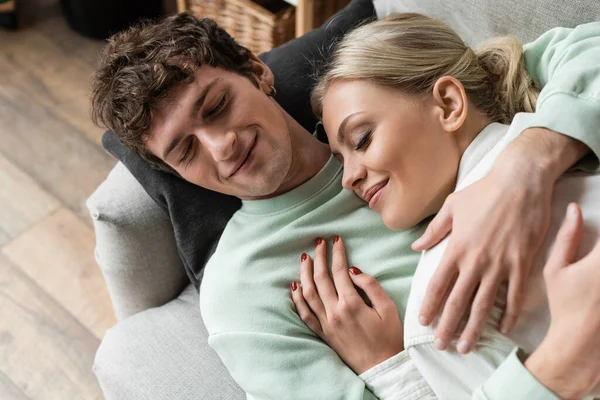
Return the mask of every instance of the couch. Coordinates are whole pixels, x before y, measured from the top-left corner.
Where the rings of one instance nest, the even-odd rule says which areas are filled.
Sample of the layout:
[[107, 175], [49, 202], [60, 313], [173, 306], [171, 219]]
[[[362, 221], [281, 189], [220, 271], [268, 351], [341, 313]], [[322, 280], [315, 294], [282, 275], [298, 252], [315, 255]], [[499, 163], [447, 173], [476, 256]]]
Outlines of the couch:
[[[174, 399], [238, 400], [247, 397], [232, 379], [214, 351], [207, 344], [207, 333], [200, 315], [197, 292], [184, 268], [169, 215], [153, 199], [125, 165], [119, 161], [104, 181], [89, 198], [87, 203], [96, 233], [96, 259], [105, 279], [118, 320], [117, 324], [106, 332], [95, 358], [94, 371], [107, 399], [147, 400]], [[475, 44], [495, 35], [512, 34], [527, 43], [554, 26], [572, 27], [581, 23], [600, 20], [600, 1], [574, 0], [568, 3], [561, 0], [373, 0], [377, 16], [382, 17], [390, 13], [410, 11], [423, 13], [446, 20], [469, 44]]]

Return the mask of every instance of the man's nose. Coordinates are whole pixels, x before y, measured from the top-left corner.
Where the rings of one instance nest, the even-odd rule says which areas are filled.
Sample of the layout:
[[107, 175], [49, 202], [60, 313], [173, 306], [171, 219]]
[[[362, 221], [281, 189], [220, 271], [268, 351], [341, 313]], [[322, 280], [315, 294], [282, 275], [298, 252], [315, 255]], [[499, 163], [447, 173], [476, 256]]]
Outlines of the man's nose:
[[366, 174], [365, 168], [355, 163], [351, 162], [345, 162], [344, 167], [342, 180], [342, 184], [345, 189], [351, 190], [355, 190], [360, 182], [365, 178]]
[[235, 131], [229, 130], [218, 132], [209, 131], [205, 130], [202, 134], [201, 141], [211, 154], [213, 158], [216, 162], [229, 161], [235, 154], [235, 150], [237, 135]]

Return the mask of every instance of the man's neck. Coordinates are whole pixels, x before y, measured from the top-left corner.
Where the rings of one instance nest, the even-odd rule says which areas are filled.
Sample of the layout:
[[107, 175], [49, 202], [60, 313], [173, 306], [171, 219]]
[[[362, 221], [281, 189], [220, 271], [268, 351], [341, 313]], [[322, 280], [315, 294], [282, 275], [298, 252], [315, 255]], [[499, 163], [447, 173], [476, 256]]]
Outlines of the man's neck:
[[291, 139], [292, 151], [292, 163], [287, 176], [283, 183], [270, 197], [278, 196], [290, 191], [298, 187], [313, 177], [325, 166], [331, 155], [329, 146], [321, 142], [304, 128], [290, 116], [286, 113], [286, 118]]

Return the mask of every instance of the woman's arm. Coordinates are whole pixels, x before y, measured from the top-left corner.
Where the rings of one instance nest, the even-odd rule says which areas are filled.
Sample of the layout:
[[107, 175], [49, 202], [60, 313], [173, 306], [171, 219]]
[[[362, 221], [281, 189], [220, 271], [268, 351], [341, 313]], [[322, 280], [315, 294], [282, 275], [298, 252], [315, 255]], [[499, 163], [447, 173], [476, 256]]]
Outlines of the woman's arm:
[[[486, 322], [499, 284], [504, 281], [510, 282], [507, 305], [500, 328], [505, 334], [513, 327], [521, 310], [525, 284], [533, 259], [547, 230], [553, 185], [560, 175], [592, 149], [596, 159], [586, 165], [587, 169], [597, 168], [597, 158], [600, 153], [600, 23], [591, 23], [572, 29], [559, 28], [551, 30], [532, 43], [524, 46], [524, 56], [528, 71], [542, 88], [535, 117], [530, 126], [498, 159], [490, 175], [473, 185], [450, 196], [423, 236], [412, 245], [414, 250], [426, 250], [438, 243], [452, 231], [453, 235], [443, 260], [431, 281], [420, 312], [423, 324], [428, 325], [441, 310], [441, 322], [438, 328], [438, 348], [444, 349], [453, 336], [464, 313], [470, 306], [471, 315], [461, 338], [461, 352], [467, 353], [476, 342]], [[440, 310], [443, 298], [447, 295], [451, 306]], [[486, 286], [477, 284], [486, 281]]]

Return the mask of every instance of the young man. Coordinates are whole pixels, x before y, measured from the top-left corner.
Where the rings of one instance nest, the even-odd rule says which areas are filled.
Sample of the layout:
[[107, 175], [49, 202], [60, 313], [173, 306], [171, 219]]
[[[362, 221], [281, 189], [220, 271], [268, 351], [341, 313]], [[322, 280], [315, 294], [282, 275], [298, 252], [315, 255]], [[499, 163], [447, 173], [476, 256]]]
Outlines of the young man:
[[[209, 341], [249, 398], [302, 399], [349, 399], [374, 398], [365, 385], [327, 345], [314, 336], [295, 313], [289, 292], [289, 282], [296, 281], [300, 254], [326, 250], [328, 238], [341, 235], [350, 250], [349, 259], [377, 278], [404, 314], [412, 277], [419, 257], [409, 246], [424, 231], [424, 225], [405, 232], [390, 232], [363, 201], [341, 187], [341, 165], [330, 155], [328, 147], [309, 134], [274, 100], [274, 77], [268, 67], [234, 41], [212, 21], [180, 15], [156, 24], [131, 29], [111, 39], [93, 83], [93, 113], [95, 120], [118, 133], [123, 142], [156, 167], [173, 173], [197, 185], [243, 199], [243, 205], [226, 227], [216, 251], [205, 270], [200, 297], [201, 311], [210, 335]], [[564, 45], [557, 50], [556, 43], [543, 43], [528, 51], [543, 57], [530, 57], [527, 68], [541, 85], [551, 79], [553, 90], [545, 101], [556, 101], [555, 91], [572, 93], [569, 97], [561, 96], [565, 115], [548, 114], [540, 101], [539, 125], [571, 135], [575, 140], [546, 129], [527, 132], [497, 160], [506, 166], [505, 174], [514, 174], [509, 186], [540, 189], [548, 185], [589, 150], [579, 142], [583, 142], [599, 155], [600, 145], [593, 121], [599, 121], [599, 109], [573, 94], [572, 80], [559, 73], [580, 63], [575, 52], [564, 58], [571, 46], [579, 45], [567, 36], [556, 40]], [[516, 357], [507, 359], [494, 381], [530, 374]], [[528, 393], [549, 394], [543, 384], [531, 378]], [[497, 184], [499, 193], [507, 189], [505, 176]], [[599, 80], [588, 79], [587, 87], [600, 87]], [[577, 119], [569, 113], [577, 109]], [[548, 386], [557, 393], [562, 388]], [[573, 73], [584, 75], [581, 68]]]

